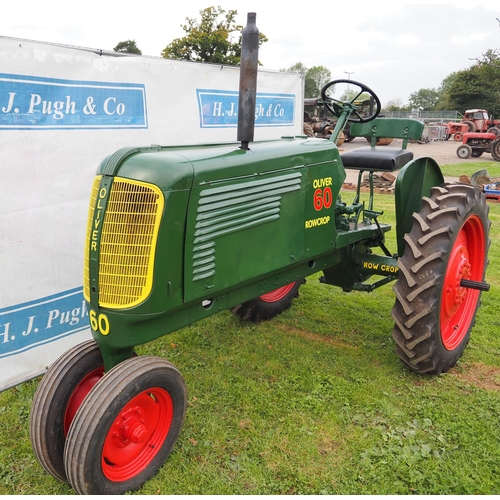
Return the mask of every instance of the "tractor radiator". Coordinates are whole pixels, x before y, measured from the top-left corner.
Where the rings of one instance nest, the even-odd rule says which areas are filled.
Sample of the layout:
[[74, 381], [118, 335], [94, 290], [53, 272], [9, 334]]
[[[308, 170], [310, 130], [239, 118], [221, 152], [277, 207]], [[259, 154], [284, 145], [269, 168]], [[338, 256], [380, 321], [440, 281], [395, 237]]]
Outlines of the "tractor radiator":
[[164, 197], [159, 188], [153, 185], [116, 177], [113, 182], [105, 210], [104, 218], [96, 212], [100, 183], [99, 175], [93, 184], [88, 220], [84, 273], [84, 297], [90, 301], [90, 257], [92, 253], [91, 240], [94, 229], [99, 226], [95, 221], [103, 220], [98, 249], [99, 289], [99, 306], [114, 309], [133, 307], [144, 301], [151, 292], [156, 242], [164, 205]]

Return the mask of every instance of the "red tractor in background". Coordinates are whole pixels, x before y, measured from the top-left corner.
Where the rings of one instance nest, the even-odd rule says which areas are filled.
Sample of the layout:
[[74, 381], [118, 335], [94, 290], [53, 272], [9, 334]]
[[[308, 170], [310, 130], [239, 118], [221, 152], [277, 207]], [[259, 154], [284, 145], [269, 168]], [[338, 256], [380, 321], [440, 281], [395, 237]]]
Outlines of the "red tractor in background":
[[454, 140], [458, 142], [462, 141], [465, 133], [470, 132], [472, 133], [477, 132], [485, 132], [493, 134], [496, 136], [500, 136], [500, 120], [494, 120], [490, 118], [486, 110], [475, 109], [465, 111], [463, 120], [460, 122], [448, 122], [447, 124], [449, 136], [454, 136]]
[[477, 132], [468, 132], [463, 134], [462, 143], [457, 149], [456, 155], [463, 160], [472, 157], [476, 158], [481, 156], [484, 152], [491, 153], [495, 161], [500, 161], [500, 135], [493, 133], [485, 132], [487, 133]]

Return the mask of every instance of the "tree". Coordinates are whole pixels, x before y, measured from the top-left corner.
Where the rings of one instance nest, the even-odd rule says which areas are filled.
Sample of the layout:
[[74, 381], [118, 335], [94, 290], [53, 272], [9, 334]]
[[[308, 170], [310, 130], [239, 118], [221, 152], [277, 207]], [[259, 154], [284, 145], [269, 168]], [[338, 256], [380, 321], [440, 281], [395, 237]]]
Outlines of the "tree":
[[307, 71], [307, 69], [303, 63], [299, 62], [298, 62], [294, 64], [294, 65], [287, 69], [285, 68], [280, 69], [281, 72], [299, 72], [305, 74]]
[[[220, 6], [216, 7], [212, 6], [199, 11], [201, 17], [200, 21], [186, 17], [187, 24], [181, 26], [186, 34], [184, 37], [175, 39], [162, 51], [161, 55], [165, 58], [230, 65], [238, 65], [241, 57], [241, 43], [243, 26], [236, 24], [235, 19], [238, 11], [234, 10], [225, 11]], [[266, 36], [260, 33], [259, 46], [268, 40]]]
[[331, 79], [331, 72], [326, 67], [322, 66], [313, 66], [307, 70], [305, 78], [305, 97], [320, 97], [321, 90]]
[[457, 76], [457, 71], [450, 74], [443, 80], [439, 89], [440, 97], [438, 102], [435, 108], [437, 110], [449, 110], [453, 108], [450, 102], [450, 89], [452, 88]]
[[500, 52], [498, 49], [494, 50], [489, 48], [480, 58], [472, 58], [480, 65], [484, 65], [488, 66], [489, 65], [495, 67], [500, 67], [499, 60], [500, 56]]
[[409, 103], [412, 108], [422, 110], [433, 110], [436, 106], [439, 101], [440, 97], [440, 92], [435, 89], [420, 89], [419, 91], [412, 93], [409, 97]]
[[452, 73], [443, 80], [440, 90], [441, 95], [438, 103], [435, 109], [456, 109], [463, 113], [466, 109], [486, 109], [491, 115], [500, 116], [500, 49], [488, 49], [481, 57], [473, 58], [476, 63], [468, 69]]
[[449, 86], [448, 93], [450, 105], [454, 108], [462, 112], [468, 109], [486, 109], [491, 115], [500, 116], [500, 51], [496, 50], [488, 50], [482, 57], [474, 60], [478, 61], [471, 68], [457, 72], [455, 77]]
[[350, 90], [346, 88], [346, 89], [341, 95], [339, 100], [343, 102], [349, 101], [353, 101], [354, 99], [355, 103], [357, 103], [361, 101], [365, 101], [370, 99], [370, 95], [368, 93], [364, 92], [360, 94], [359, 93], [359, 87], [355, 90], [353, 90], [351, 86]]
[[294, 65], [287, 69], [280, 69], [280, 71], [299, 72], [303, 74], [305, 79], [304, 86], [305, 86], [304, 93], [304, 98], [320, 98], [321, 90], [331, 79], [331, 72], [325, 66], [314, 66], [308, 69], [303, 63], [297, 61]]
[[402, 99], [398, 98], [397, 98], [389, 100], [382, 108], [382, 111], [386, 111], [391, 112], [406, 110]]
[[136, 42], [135, 40], [126, 40], [128, 41], [123, 41], [118, 43], [113, 49], [115, 52], [126, 53], [141, 55], [143, 55], [142, 54], [141, 50], [137, 47]]

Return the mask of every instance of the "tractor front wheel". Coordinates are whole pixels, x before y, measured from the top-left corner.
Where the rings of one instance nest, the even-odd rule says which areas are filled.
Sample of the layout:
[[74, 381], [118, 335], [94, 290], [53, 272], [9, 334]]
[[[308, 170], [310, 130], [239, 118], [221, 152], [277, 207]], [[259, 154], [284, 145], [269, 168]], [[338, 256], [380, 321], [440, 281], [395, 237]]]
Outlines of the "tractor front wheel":
[[242, 320], [249, 321], [258, 322], [262, 320], [269, 320], [277, 316], [290, 307], [293, 299], [299, 296], [299, 287], [305, 282], [305, 278], [283, 286], [273, 291], [262, 295], [254, 299], [239, 305], [233, 308], [232, 312]]
[[466, 288], [462, 279], [480, 283], [484, 280], [489, 242], [488, 236], [490, 224], [485, 196], [479, 188], [464, 184], [447, 183], [439, 187], [432, 188], [430, 196], [422, 198], [422, 211], [413, 214], [414, 221], [411, 231], [405, 235], [406, 246], [403, 255], [399, 260], [399, 277], [394, 287], [396, 299], [392, 314], [395, 324], [392, 336], [396, 343], [396, 352], [405, 365], [417, 372], [439, 375], [454, 366], [468, 343], [471, 330], [474, 324], [481, 293], [478, 289]]
[[458, 146], [456, 154], [459, 158], [463, 159], [467, 159], [471, 157], [472, 153], [472, 149], [469, 145], [465, 144]]
[[482, 150], [476, 149], [472, 149], [472, 151], [471, 155], [473, 158], [477, 158], [482, 156], [483, 152]]
[[99, 347], [94, 340], [89, 340], [74, 347], [67, 351], [53, 363], [41, 381], [34, 396], [30, 417], [30, 438], [35, 455], [45, 470], [53, 476], [66, 482], [66, 475], [63, 458], [65, 442], [70, 426], [79, 407], [85, 397], [92, 388], [104, 375], [104, 365]]
[[66, 441], [64, 460], [68, 481], [79, 494], [122, 494], [136, 489], [154, 475], [169, 455], [180, 433], [185, 415], [187, 399], [186, 385], [179, 371], [169, 361], [151, 356], [144, 356], [129, 359], [112, 368], [87, 396], [75, 417]]

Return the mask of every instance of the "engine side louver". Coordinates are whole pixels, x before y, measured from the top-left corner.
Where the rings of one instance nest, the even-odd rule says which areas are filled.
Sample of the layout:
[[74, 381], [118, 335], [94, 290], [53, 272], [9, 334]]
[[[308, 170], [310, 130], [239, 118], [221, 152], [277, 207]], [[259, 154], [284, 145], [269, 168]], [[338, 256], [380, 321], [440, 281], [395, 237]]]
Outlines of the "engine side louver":
[[193, 274], [193, 282], [216, 274], [216, 246], [215, 242], [217, 238], [276, 220], [280, 218], [282, 195], [300, 189], [302, 173], [294, 173], [269, 179], [243, 182], [227, 186], [206, 189], [201, 192], [198, 207], [194, 237]]

